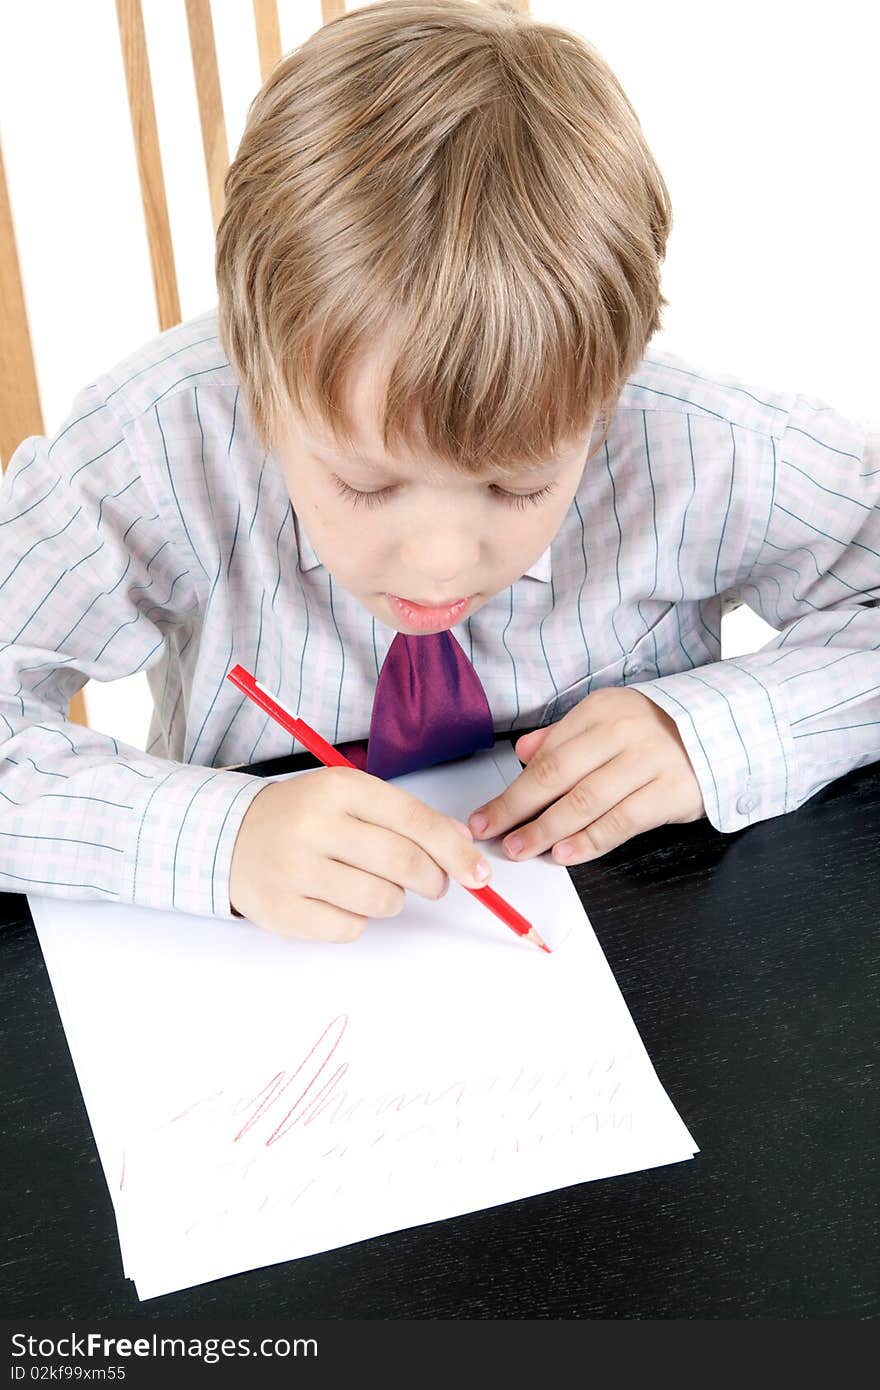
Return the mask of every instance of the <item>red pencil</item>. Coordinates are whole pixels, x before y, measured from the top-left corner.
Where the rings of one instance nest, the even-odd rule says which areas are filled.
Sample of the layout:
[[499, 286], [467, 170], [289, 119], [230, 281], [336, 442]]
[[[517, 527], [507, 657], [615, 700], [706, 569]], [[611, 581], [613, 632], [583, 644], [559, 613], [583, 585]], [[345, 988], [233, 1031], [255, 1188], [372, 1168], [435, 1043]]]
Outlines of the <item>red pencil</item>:
[[[238, 664], [227, 673], [227, 678], [247, 696], [297, 739], [326, 766], [355, 766], [350, 761], [302, 720], [292, 715], [242, 665]], [[489, 886], [481, 888], [467, 888], [469, 892], [497, 916], [519, 936], [531, 941], [549, 954], [550, 949], [527, 919], [519, 913]]]

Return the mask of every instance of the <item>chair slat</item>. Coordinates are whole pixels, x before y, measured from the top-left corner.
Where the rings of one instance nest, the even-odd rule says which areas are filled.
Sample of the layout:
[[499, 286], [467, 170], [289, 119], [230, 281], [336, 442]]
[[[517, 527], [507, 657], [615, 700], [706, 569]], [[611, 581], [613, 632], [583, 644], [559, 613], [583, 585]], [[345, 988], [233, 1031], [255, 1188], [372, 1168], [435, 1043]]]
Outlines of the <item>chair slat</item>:
[[79, 724], [85, 727], [89, 727], [89, 725], [83, 691], [81, 690], [76, 692], [69, 702], [68, 711], [68, 716], [71, 721]]
[[[0, 337], [0, 470], [4, 471], [9, 460], [24, 438], [44, 434], [44, 426], [10, 204], [1, 147], [0, 148], [0, 321], [4, 329]], [[69, 718], [85, 727], [88, 723], [83, 694], [80, 690], [69, 703]]]
[[261, 81], [265, 82], [281, 57], [281, 42], [277, 0], [253, 0], [254, 16], [260, 63]]
[[2, 328], [0, 335], [0, 463], [4, 470], [13, 453], [25, 437], [43, 434], [44, 428], [10, 202], [8, 194], [2, 152], [0, 147], [0, 321]]
[[140, 0], [115, 0], [133, 131], [159, 324], [162, 332], [180, 322], [181, 313], [151, 82], [149, 65]]
[[216, 232], [224, 207], [224, 181], [229, 162], [228, 147], [210, 4], [210, 0], [186, 0], [186, 10], [206, 169], [214, 228]]

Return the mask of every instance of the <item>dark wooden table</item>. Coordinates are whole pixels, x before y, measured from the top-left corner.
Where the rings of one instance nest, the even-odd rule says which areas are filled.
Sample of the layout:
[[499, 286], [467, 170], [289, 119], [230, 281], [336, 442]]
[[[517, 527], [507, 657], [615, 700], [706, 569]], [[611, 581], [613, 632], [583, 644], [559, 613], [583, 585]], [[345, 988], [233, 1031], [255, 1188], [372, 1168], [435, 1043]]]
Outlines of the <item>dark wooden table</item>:
[[[656, 1069], [701, 1152], [690, 1162], [581, 1185], [226, 1279], [141, 1304], [122, 1274], [114, 1215], [25, 897], [0, 893], [0, 974], [4, 1118], [0, 1170], [8, 1215], [0, 1277], [0, 1306], [7, 1317], [395, 1319], [458, 1318], [872, 1318], [880, 1313], [877, 1148], [878, 918], [880, 914], [880, 768], [872, 766], [843, 778], [796, 812], [725, 837], [705, 823], [660, 829], [571, 874]], [[313, 764], [308, 756], [251, 769], [265, 773]]]

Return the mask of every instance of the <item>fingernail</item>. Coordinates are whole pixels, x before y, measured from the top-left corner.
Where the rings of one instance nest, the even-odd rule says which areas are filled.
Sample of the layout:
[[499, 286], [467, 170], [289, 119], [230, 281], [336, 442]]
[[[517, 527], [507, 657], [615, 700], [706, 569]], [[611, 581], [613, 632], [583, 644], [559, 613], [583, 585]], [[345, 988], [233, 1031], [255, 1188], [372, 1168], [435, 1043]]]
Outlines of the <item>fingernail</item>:
[[480, 859], [477, 863], [474, 869], [474, 877], [480, 881], [484, 881], [490, 877], [491, 871], [490, 864], [484, 859]]
[[520, 836], [513, 836], [504, 841], [504, 848], [507, 853], [514, 856], [522, 850], [524, 842]]
[[453, 822], [463, 836], [473, 842], [473, 835], [468, 826], [453, 817]]
[[489, 822], [488, 817], [483, 813], [475, 813], [469, 817], [469, 824], [475, 834], [480, 834], [485, 830]]
[[574, 848], [572, 844], [568, 843], [563, 843], [556, 846], [554, 853], [557, 860], [564, 862], [572, 858], [574, 853]]

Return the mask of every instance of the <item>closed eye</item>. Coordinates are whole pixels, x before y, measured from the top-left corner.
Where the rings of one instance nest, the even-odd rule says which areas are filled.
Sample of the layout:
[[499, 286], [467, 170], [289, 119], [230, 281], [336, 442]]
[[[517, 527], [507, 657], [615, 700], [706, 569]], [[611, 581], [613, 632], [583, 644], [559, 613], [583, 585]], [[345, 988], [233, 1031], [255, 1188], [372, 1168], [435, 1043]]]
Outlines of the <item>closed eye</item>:
[[501, 497], [511, 505], [521, 509], [530, 504], [537, 505], [555, 491], [556, 485], [555, 481], [547, 484], [535, 492], [519, 494], [509, 492], [494, 485], [490, 485], [490, 490]]
[[[393, 486], [371, 491], [356, 490], [333, 473], [331, 477], [341, 495], [347, 499], [353, 507], [364, 507], [368, 508], [380, 505], [391, 497], [398, 488]], [[537, 505], [556, 490], [555, 480], [532, 493], [512, 493], [493, 484], [489, 484], [489, 491], [511, 506], [522, 509], [530, 505]]]
[[331, 473], [331, 478], [341, 495], [351, 502], [354, 507], [371, 507], [379, 505], [395, 491], [395, 487], [390, 487], [372, 491], [361, 491], [353, 488], [336, 475]]

